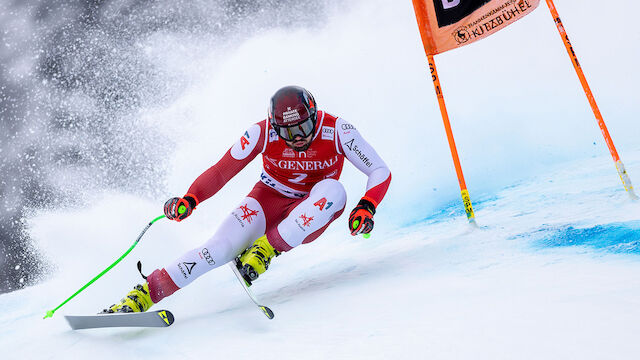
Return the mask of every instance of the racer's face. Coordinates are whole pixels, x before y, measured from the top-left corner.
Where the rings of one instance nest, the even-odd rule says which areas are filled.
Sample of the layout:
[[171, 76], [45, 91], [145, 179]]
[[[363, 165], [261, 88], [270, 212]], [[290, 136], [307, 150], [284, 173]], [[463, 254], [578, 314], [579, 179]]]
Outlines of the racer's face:
[[307, 150], [311, 144], [313, 133], [308, 136], [303, 138], [303, 137], [299, 135], [295, 136], [293, 140], [291, 141], [285, 141], [286, 145], [288, 146], [294, 150], [299, 152]]

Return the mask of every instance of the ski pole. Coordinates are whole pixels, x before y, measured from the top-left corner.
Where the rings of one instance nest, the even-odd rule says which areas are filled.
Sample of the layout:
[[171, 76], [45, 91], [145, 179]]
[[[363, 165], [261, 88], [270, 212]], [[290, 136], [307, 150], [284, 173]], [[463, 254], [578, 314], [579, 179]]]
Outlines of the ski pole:
[[635, 194], [634, 189], [629, 176], [622, 162], [608, 130], [582, 68], [564, 27], [557, 10], [552, 0], [546, 0], [548, 6], [557, 28], [566, 48], [584, 91], [605, 140], [605, 142], [608, 147], [623, 185], [632, 200], [638, 200], [638, 196]]
[[434, 58], [432, 54], [427, 54], [432, 80], [438, 101], [444, 126], [452, 157], [454, 163], [454, 167], [457, 175], [461, 192], [461, 197], [463, 201], [463, 206], [465, 210], [469, 224], [476, 227], [477, 225], [471, 199], [469, 193], [465, 180], [458, 152], [452, 130], [450, 120], [445, 101]]
[[[152, 220], [143, 230], [130, 248], [118, 259], [108, 267], [81, 288], [59, 305], [55, 308], [46, 312], [46, 315], [42, 318], [44, 319], [52, 317], [56, 311], [97, 280], [110, 270], [129, 254], [138, 243], [147, 230], [157, 221], [165, 217], [165, 215], [161, 215]], [[183, 213], [187, 209], [182, 205], [178, 210], [179, 213]]]

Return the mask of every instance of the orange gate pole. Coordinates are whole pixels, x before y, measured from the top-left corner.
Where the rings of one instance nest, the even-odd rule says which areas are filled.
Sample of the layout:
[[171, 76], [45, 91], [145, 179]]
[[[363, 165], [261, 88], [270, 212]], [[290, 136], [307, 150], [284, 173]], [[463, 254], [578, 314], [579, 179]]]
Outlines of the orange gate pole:
[[433, 82], [444, 124], [446, 133], [454, 164], [460, 187], [464, 206], [469, 223], [476, 226], [474, 210], [473, 212], [471, 199], [466, 185], [454, 139], [441, 87], [433, 55], [427, 55]]
[[570, 57], [588, 100], [592, 109], [610, 152], [612, 156], [622, 183], [631, 198], [637, 201], [638, 197], [635, 193], [630, 179], [615, 147], [594, 97], [574, 50], [553, 2], [553, 0], [545, 0], [548, 6], [556, 24], [558, 30]]

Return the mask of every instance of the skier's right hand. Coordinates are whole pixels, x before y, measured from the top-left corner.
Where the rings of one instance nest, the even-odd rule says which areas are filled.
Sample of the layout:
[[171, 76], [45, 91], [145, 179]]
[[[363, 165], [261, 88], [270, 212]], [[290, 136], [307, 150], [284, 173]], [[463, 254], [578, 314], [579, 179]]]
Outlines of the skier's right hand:
[[170, 220], [181, 221], [189, 217], [198, 204], [197, 198], [192, 194], [187, 194], [181, 198], [175, 197], [168, 200], [167, 201], [164, 206], [164, 212], [166, 217]]

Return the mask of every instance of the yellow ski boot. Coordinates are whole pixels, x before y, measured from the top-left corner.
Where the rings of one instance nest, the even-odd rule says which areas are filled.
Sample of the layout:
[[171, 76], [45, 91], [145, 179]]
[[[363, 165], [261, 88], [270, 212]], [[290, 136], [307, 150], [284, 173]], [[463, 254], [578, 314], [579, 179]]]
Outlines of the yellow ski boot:
[[119, 303], [113, 305], [108, 308], [103, 310], [102, 313], [111, 313], [122, 312], [126, 313], [133, 312], [143, 312], [149, 309], [154, 304], [149, 294], [148, 282], [143, 285], [137, 284], [133, 290], [128, 293]]
[[260, 274], [264, 273], [268, 269], [271, 259], [276, 256], [280, 255], [268, 241], [266, 235], [263, 236], [254, 241], [253, 245], [245, 250], [236, 260], [236, 266], [242, 275], [248, 286], [250, 286], [252, 281], [256, 280]]

